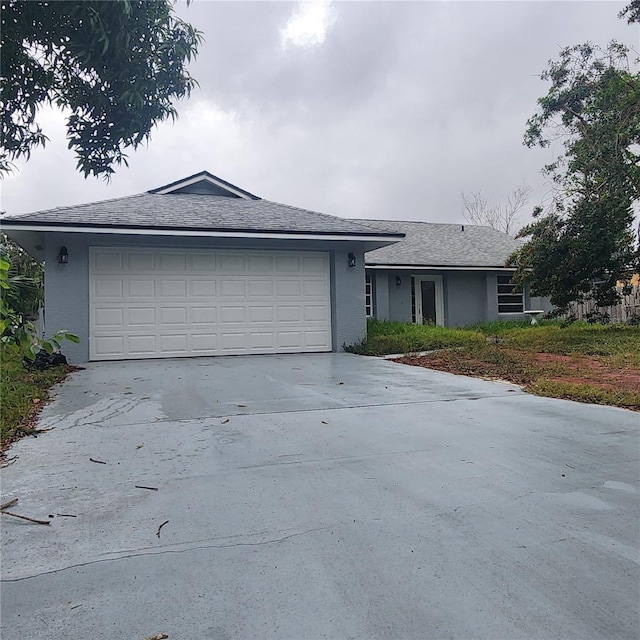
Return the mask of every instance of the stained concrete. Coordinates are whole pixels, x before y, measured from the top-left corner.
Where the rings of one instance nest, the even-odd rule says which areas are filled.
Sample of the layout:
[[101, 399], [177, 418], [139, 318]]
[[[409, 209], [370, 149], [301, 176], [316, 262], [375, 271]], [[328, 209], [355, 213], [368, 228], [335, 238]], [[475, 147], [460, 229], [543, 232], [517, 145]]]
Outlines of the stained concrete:
[[54, 516], [48, 528], [2, 516], [2, 639], [101, 638], [139, 639], [165, 631], [171, 639], [302, 638], [528, 638], [639, 638], [640, 415], [628, 411], [529, 396], [511, 385], [477, 380], [346, 354], [321, 354], [91, 364], [57, 388], [55, 401], [44, 410], [39, 426], [52, 430], [17, 443], [9, 453], [18, 460], [2, 472], [3, 500], [20, 497], [16, 512], [35, 517]]

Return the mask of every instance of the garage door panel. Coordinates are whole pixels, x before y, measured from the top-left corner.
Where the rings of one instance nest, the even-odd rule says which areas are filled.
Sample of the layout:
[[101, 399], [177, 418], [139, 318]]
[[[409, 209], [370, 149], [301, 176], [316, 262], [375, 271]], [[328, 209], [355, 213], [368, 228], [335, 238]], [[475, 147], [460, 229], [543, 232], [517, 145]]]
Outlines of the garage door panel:
[[124, 312], [123, 308], [98, 306], [93, 309], [93, 314], [95, 326], [104, 329], [122, 329], [124, 325]]
[[155, 254], [151, 251], [130, 251], [126, 251], [126, 269], [128, 273], [134, 272], [137, 273], [153, 273], [155, 270]]
[[224, 298], [236, 298], [240, 297], [245, 298], [246, 284], [244, 280], [220, 280], [220, 296]]
[[156, 335], [150, 335], [129, 335], [127, 341], [126, 340], [128, 349], [123, 353], [124, 357], [129, 356], [151, 357], [157, 350], [157, 340]]
[[220, 340], [221, 350], [227, 352], [232, 351], [245, 350], [247, 346], [247, 335], [243, 332], [232, 333], [228, 332], [224, 332], [220, 334]]
[[303, 339], [303, 332], [299, 330], [295, 331], [278, 331], [277, 336], [277, 345], [279, 348], [290, 349], [301, 349], [303, 345], [302, 337]]
[[216, 255], [212, 252], [208, 252], [206, 253], [199, 253], [187, 254], [188, 259], [187, 263], [191, 271], [195, 273], [200, 272], [207, 274], [215, 273], [216, 269]]
[[186, 262], [187, 258], [185, 253], [164, 253], [159, 255], [159, 270], [162, 272], [168, 272], [173, 273], [186, 271]]
[[187, 285], [185, 280], [164, 280], [160, 280], [159, 294], [161, 298], [185, 298], [187, 294]]
[[121, 299], [123, 295], [124, 287], [123, 281], [119, 279], [107, 279], [103, 277], [94, 281], [93, 292], [95, 301], [107, 299]]
[[129, 307], [127, 310], [128, 324], [130, 327], [153, 326], [156, 324], [156, 311], [155, 307]]
[[272, 306], [251, 306], [248, 310], [248, 321], [251, 323], [272, 323], [274, 320], [274, 310]]
[[208, 354], [212, 352], [216, 352], [218, 348], [217, 334], [213, 333], [204, 333], [200, 334], [191, 334], [191, 351], [200, 354]]
[[276, 280], [276, 295], [279, 297], [297, 297], [301, 295], [302, 288], [300, 280]]
[[274, 283], [272, 280], [260, 279], [250, 279], [248, 282], [248, 294], [251, 298], [258, 297], [265, 297], [272, 298], [274, 294]]
[[330, 341], [329, 332], [324, 330], [320, 330], [316, 331], [305, 331], [304, 335], [305, 337], [305, 347], [309, 348], [324, 349], [328, 349], [330, 346]]
[[186, 325], [187, 321], [188, 311], [186, 307], [162, 307], [160, 310], [160, 325]]
[[120, 273], [123, 269], [123, 256], [121, 252], [105, 251], [96, 251], [94, 258], [94, 265], [95, 273]]
[[251, 273], [272, 274], [274, 270], [274, 259], [272, 256], [260, 255], [248, 257], [248, 271]]
[[276, 272], [280, 274], [288, 274], [297, 275], [301, 270], [301, 259], [297, 256], [280, 256], [276, 258]]
[[244, 306], [223, 306], [220, 310], [220, 322], [223, 324], [244, 324], [246, 321], [246, 310]]
[[178, 355], [184, 355], [188, 354], [187, 343], [188, 345], [188, 338], [186, 333], [179, 334], [161, 334], [159, 337], [160, 352], [164, 355], [169, 355], [173, 356]]
[[328, 295], [328, 287], [326, 282], [322, 280], [316, 279], [311, 280], [305, 280], [303, 283], [303, 295], [307, 297], [324, 297]]
[[191, 297], [216, 298], [217, 284], [215, 280], [198, 280], [190, 280], [190, 291]]
[[326, 271], [326, 258], [321, 256], [319, 257], [303, 257], [303, 271], [305, 274], [316, 275], [324, 275]]
[[90, 358], [94, 360], [172, 357], [195, 355], [327, 351], [331, 349], [328, 254], [316, 252], [221, 251], [132, 248], [92, 248], [90, 254]]
[[215, 324], [217, 321], [217, 307], [191, 307], [191, 322], [196, 325], [207, 324]]
[[154, 299], [156, 295], [156, 282], [151, 279], [132, 279], [128, 281], [127, 293], [128, 291], [128, 299], [137, 300], [144, 298]]
[[116, 357], [124, 351], [124, 336], [100, 336], [95, 341], [95, 351], [98, 356], [109, 357], [116, 356]]
[[305, 323], [316, 322], [328, 322], [327, 310], [326, 306], [318, 305], [304, 305], [304, 319]]
[[246, 268], [246, 255], [226, 254], [219, 254], [218, 259], [218, 269], [223, 273], [237, 273], [241, 274], [245, 272]]
[[302, 319], [302, 310], [300, 305], [281, 305], [277, 307], [277, 322], [282, 323], [294, 322], [299, 323]]

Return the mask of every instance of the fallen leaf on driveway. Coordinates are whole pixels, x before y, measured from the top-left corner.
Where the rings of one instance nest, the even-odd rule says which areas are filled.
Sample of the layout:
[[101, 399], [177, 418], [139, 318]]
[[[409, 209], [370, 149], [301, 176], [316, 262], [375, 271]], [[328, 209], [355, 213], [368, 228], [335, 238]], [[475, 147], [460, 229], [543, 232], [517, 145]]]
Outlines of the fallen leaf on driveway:
[[160, 633], [152, 636], [148, 636], [142, 640], [165, 640], [170, 637], [169, 636], [168, 634], [164, 633]]
[[321, 423], [324, 424], [328, 424], [328, 422], [324, 420], [322, 420]]
[[342, 385], [345, 383], [343, 382], [338, 382], [337, 385]]
[[224, 420], [220, 423], [222, 424], [226, 424], [230, 422], [230, 418], [229, 420], [228, 418]]
[[238, 404], [237, 406], [241, 408], [244, 408], [248, 405], [242, 404]]

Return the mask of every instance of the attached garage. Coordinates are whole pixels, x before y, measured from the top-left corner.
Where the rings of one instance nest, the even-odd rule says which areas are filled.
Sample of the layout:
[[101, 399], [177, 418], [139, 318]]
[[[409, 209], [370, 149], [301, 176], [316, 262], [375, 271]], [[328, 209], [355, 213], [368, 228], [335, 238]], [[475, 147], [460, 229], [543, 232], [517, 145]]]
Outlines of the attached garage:
[[173, 183], [133, 196], [2, 218], [2, 230], [45, 265], [45, 335], [63, 328], [81, 337], [80, 344], [64, 344], [64, 352], [71, 362], [223, 355], [298, 353], [336, 351], [366, 335], [364, 252], [398, 242], [404, 234], [381, 230], [375, 226], [264, 200], [205, 171]]
[[331, 328], [329, 256], [327, 252], [195, 250], [91, 247], [90, 254], [90, 360], [104, 360], [193, 356], [332, 351]]

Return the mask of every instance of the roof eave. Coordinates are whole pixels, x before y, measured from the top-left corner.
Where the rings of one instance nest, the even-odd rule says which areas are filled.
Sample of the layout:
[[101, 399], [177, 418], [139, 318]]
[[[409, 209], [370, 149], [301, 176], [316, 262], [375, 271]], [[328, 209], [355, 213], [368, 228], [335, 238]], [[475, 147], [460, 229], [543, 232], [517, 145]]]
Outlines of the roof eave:
[[370, 263], [365, 260], [365, 268], [384, 270], [453, 270], [460, 271], [464, 270], [473, 271], [502, 271], [504, 270], [515, 271], [515, 267], [510, 267], [495, 265], [440, 265], [418, 264], [405, 264], [383, 263]]
[[289, 239], [315, 239], [322, 240], [359, 241], [377, 244], [369, 250], [398, 242], [403, 238], [405, 234], [391, 233], [378, 233], [335, 231], [299, 231], [295, 230], [226, 228], [216, 229], [165, 226], [145, 227], [130, 225], [97, 225], [86, 223], [43, 222], [20, 220], [11, 220], [6, 218], [1, 221], [1, 225], [4, 230], [13, 230], [48, 232], [87, 233], [137, 235], [216, 237]]

